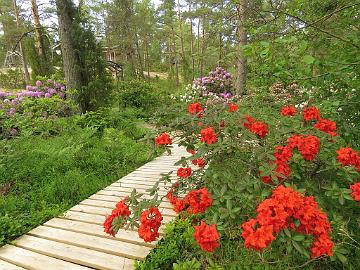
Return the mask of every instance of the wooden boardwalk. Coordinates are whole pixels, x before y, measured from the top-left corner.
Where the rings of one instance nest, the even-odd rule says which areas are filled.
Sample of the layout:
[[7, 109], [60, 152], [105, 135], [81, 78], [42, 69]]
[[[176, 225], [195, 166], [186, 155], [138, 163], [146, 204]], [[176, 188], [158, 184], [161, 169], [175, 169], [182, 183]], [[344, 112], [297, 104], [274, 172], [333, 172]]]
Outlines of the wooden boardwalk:
[[[68, 210], [63, 216], [52, 219], [17, 239], [13, 243], [0, 248], [0, 270], [18, 270], [22, 269], [35, 270], [73, 270], [96, 269], [109, 270], [134, 269], [134, 260], [143, 260], [155, 245], [155, 243], [145, 243], [138, 235], [137, 231], [125, 230], [120, 230], [115, 238], [104, 234], [102, 225], [106, 215], [110, 213], [117, 202], [125, 196], [130, 194], [134, 187], [139, 192], [146, 194], [146, 189], [150, 188], [159, 178], [160, 174], [174, 171], [171, 177], [175, 182], [177, 166], [172, 165], [182, 157], [189, 155], [184, 149], [174, 144], [172, 156], [164, 155], [159, 157], [143, 166]], [[165, 201], [159, 206], [164, 218], [163, 223], [171, 221], [176, 215], [169, 202]], [[166, 194], [165, 186], [160, 186], [160, 194]]]

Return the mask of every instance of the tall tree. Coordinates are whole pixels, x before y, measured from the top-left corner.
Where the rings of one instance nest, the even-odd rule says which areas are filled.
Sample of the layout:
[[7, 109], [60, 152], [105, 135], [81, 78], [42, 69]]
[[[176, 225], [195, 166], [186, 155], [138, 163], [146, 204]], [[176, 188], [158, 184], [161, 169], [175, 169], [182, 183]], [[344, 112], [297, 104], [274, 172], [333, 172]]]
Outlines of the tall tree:
[[33, 17], [36, 41], [38, 51], [38, 55], [43, 58], [46, 62], [46, 54], [45, 52], [43, 39], [42, 32], [42, 27], [40, 22], [40, 18], [38, 10], [38, 6], [36, 0], [31, 0], [32, 13]]
[[247, 71], [246, 62], [246, 56], [244, 55], [243, 48], [247, 43], [247, 38], [245, 24], [246, 20], [247, 0], [239, 0], [237, 7], [237, 27], [236, 31], [237, 35], [237, 47], [236, 54], [237, 52], [236, 67], [236, 79], [235, 86], [236, 90], [239, 95], [243, 95], [245, 91], [246, 83]]
[[[25, 82], [28, 83], [29, 83], [30, 79], [30, 77], [28, 69], [27, 59], [23, 43], [22, 36], [18, 38], [22, 39], [19, 42], [19, 46], [22, 56], [22, 62], [24, 73]], [[14, 10], [16, 18], [17, 28], [20, 30], [22, 29], [22, 25], [18, 9], [16, 0], [13, 0]]]
[[72, 0], [56, 0], [56, 4], [58, 17], [59, 30], [61, 42], [61, 47], [63, 62], [64, 73], [68, 88], [73, 89], [80, 89], [84, 84], [80, 68], [81, 65], [80, 60], [76, 52], [76, 45], [74, 44], [73, 33], [75, 30], [75, 23], [76, 9], [71, 1]]

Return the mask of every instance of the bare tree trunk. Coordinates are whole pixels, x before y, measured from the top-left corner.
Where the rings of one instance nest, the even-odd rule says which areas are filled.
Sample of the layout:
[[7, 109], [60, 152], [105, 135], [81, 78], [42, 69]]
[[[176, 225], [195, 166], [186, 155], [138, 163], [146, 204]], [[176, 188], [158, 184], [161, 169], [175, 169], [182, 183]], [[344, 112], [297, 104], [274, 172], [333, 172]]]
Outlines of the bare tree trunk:
[[235, 86], [237, 94], [242, 95], [245, 93], [246, 81], [247, 73], [246, 62], [246, 58], [243, 53], [242, 48], [247, 42], [246, 30], [244, 24], [245, 24], [246, 8], [246, 0], [239, 0], [239, 3], [237, 7], [237, 13], [238, 17], [237, 22], [237, 56], [236, 73], [236, 77]]
[[199, 17], [198, 21], [197, 30], [197, 38], [198, 38], [197, 42], [197, 46], [198, 60], [198, 73], [200, 76], [201, 78], [200, 71], [200, 64], [201, 60], [200, 59], [201, 55], [200, 48], [200, 27], [201, 21]]
[[150, 61], [149, 50], [148, 46], [149, 48], [148, 40], [146, 39], [145, 49], [146, 51], [146, 58], [147, 74], [150, 79]]
[[172, 25], [171, 29], [172, 33], [173, 53], [173, 58], [175, 63], [176, 79], [176, 84], [178, 87], [179, 83], [179, 71], [178, 60], [177, 53], [176, 42], [175, 31]]
[[205, 17], [203, 17], [202, 20], [202, 33], [201, 38], [202, 36], [201, 49], [201, 56], [200, 60], [201, 58], [200, 65], [200, 77], [204, 76], [203, 75], [203, 65], [204, 61], [205, 45]]
[[[25, 83], [28, 84], [30, 80], [30, 77], [28, 69], [26, 54], [24, 48], [23, 42], [22, 39], [19, 43], [19, 47], [22, 55], [22, 66], [23, 64], [24, 73]], [[16, 17], [17, 28], [20, 29], [21, 29], [22, 24], [21, 23], [18, 9], [16, 0], [13, 0], [13, 4]]]
[[[219, 32], [219, 51], [218, 66], [221, 66], [222, 62], [223, 48], [223, 37], [221, 29]], [[224, 1], [222, 0], [221, 3], [221, 9], [225, 8], [224, 7]], [[221, 17], [221, 21], [223, 24], [223, 17]]]
[[186, 59], [184, 45], [184, 41], [183, 24], [182, 18], [181, 15], [180, 2], [179, 0], [177, 1], [178, 9], [178, 16], [179, 22], [180, 38], [181, 54], [182, 64], [182, 68], [183, 72], [184, 80], [188, 78], [185, 78], [186, 72]]
[[140, 68], [140, 77], [143, 78], [144, 76], [144, 69], [141, 55], [140, 48], [138, 40], [138, 36], [136, 33], [135, 37], [136, 41], [135, 41], [137, 52]]
[[74, 11], [69, 0], [56, 0], [56, 4], [58, 17], [60, 37], [61, 41], [61, 46], [63, 62], [65, 77], [66, 82], [69, 89], [80, 89], [83, 84], [82, 77], [80, 69], [80, 64], [78, 56], [75, 50], [75, 46], [73, 43], [72, 31], [74, 18]]
[[46, 62], [46, 54], [45, 52], [43, 38], [42, 39], [41, 25], [39, 17], [38, 7], [36, 1], [37, 0], [31, 0], [32, 12], [34, 21], [35, 31], [35, 36], [38, 52], [39, 56], [43, 58]]
[[192, 2], [190, 2], [189, 5], [190, 23], [190, 48], [192, 63], [192, 80], [194, 80], [195, 76], [195, 66], [194, 51], [194, 47], [193, 30], [193, 20], [191, 12], [192, 12]]

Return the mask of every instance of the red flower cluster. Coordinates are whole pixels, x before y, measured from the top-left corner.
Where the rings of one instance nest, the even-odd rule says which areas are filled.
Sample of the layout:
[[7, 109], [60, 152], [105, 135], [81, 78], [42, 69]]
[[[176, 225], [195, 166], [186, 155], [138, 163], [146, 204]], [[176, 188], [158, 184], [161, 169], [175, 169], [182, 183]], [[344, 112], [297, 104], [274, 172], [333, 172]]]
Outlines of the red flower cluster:
[[146, 242], [151, 242], [156, 240], [159, 236], [158, 230], [161, 225], [161, 220], [162, 222], [163, 218], [157, 207], [153, 207], [149, 209], [144, 211], [143, 211], [140, 217], [140, 226], [138, 230], [139, 237], [143, 239]]
[[205, 167], [206, 163], [207, 162], [203, 159], [205, 158], [201, 158], [193, 160], [192, 159], [192, 164], [199, 166], [201, 168]]
[[[251, 219], [241, 225], [243, 230], [242, 235], [245, 241], [245, 247], [259, 250], [266, 247], [274, 240], [277, 233], [286, 228], [296, 229], [297, 232], [305, 234], [312, 234], [314, 238], [311, 250], [313, 257], [318, 257], [322, 255], [332, 255], [333, 244], [328, 234], [331, 230], [327, 217], [318, 206], [313, 197], [309, 196], [304, 196], [290, 188], [279, 186], [273, 190], [271, 198], [264, 200], [257, 208], [257, 215], [256, 219]], [[295, 226], [294, 219], [297, 219], [301, 224], [297, 227]]]
[[238, 105], [236, 104], [230, 104], [228, 105], [229, 109], [229, 112], [234, 112], [238, 111]]
[[299, 135], [296, 134], [291, 136], [288, 140], [288, 146], [292, 148], [297, 148], [300, 153], [303, 157], [306, 160], [310, 161], [314, 159], [318, 153], [320, 145], [320, 141], [316, 136], [312, 135], [306, 136], [306, 137]]
[[[195, 159], [191, 161], [192, 163], [193, 164], [199, 166], [201, 168], [205, 167], [206, 163], [204, 159], [205, 158], [198, 158], [200, 159]], [[193, 155], [197, 154], [195, 153], [197, 152], [193, 149], [187, 149], [187, 152]]]
[[337, 160], [344, 166], [354, 166], [359, 172], [360, 170], [360, 156], [356, 151], [349, 147], [343, 147], [345, 148], [341, 148], [335, 152], [337, 152]]
[[197, 115], [198, 113], [199, 115], [199, 118], [202, 117], [202, 114], [200, 114], [199, 113], [203, 111], [203, 109], [200, 103], [198, 102], [190, 104], [189, 104], [188, 108], [188, 112], [193, 115]]
[[336, 122], [326, 119], [321, 119], [314, 125], [314, 129], [315, 128], [319, 130], [327, 133], [331, 135], [332, 136], [336, 136], [337, 134], [335, 133], [336, 129]]
[[201, 249], [208, 252], [212, 252], [218, 247], [219, 243], [219, 238], [220, 240], [219, 234], [216, 227], [216, 224], [208, 225], [204, 222], [202, 220], [199, 226], [194, 226], [195, 231], [194, 236], [194, 237], [196, 241], [199, 245]]
[[179, 168], [177, 171], [177, 176], [181, 178], [189, 178], [187, 177], [191, 176], [192, 172], [192, 169], [189, 167], [185, 168]]
[[[276, 168], [275, 171], [283, 176], [278, 175], [277, 177], [279, 181], [282, 181], [290, 175], [291, 171], [290, 167], [287, 162], [291, 159], [292, 155], [292, 151], [291, 147], [287, 146], [275, 146], [274, 156], [276, 160], [269, 163], [271, 164], [276, 164]], [[264, 176], [260, 179], [265, 183], [272, 183], [271, 177], [269, 176]]]
[[217, 135], [212, 127], [210, 127], [201, 130], [201, 142], [204, 142], [208, 144], [212, 144], [217, 142]]
[[115, 207], [112, 211], [111, 215], [108, 215], [105, 220], [103, 224], [104, 230], [104, 232], [113, 236], [115, 236], [115, 235], [120, 228], [124, 225], [127, 219], [130, 215], [131, 213], [128, 206], [125, 202], [127, 198], [124, 198], [124, 199], [118, 202]]
[[251, 117], [246, 115], [245, 118], [246, 120], [243, 124], [245, 128], [249, 130], [253, 133], [258, 135], [261, 138], [265, 137], [268, 132], [268, 128], [267, 124], [259, 121], [254, 121], [256, 120]]
[[360, 202], [360, 182], [356, 183], [352, 185], [350, 185], [350, 190], [351, 188], [352, 192], [351, 194], [355, 201], [356, 201]]
[[172, 141], [169, 135], [170, 134], [164, 133], [163, 133], [159, 135], [155, 138], [155, 143], [158, 145], [171, 145], [172, 143]]
[[295, 116], [297, 112], [296, 108], [294, 106], [290, 105], [288, 106], [284, 106], [281, 110], [281, 112], [280, 110], [282, 116]]
[[305, 109], [304, 109], [302, 114], [303, 118], [306, 122], [313, 120], [320, 120], [321, 116], [320, 114], [320, 110], [315, 107], [309, 107]]
[[202, 188], [202, 189], [190, 191], [182, 200], [173, 195], [172, 191], [168, 192], [167, 197], [172, 205], [174, 206], [174, 211], [178, 213], [183, 211], [186, 210], [189, 214], [193, 214], [204, 213], [207, 209], [209, 207], [212, 205], [212, 199], [211, 195], [208, 191], [207, 188]]

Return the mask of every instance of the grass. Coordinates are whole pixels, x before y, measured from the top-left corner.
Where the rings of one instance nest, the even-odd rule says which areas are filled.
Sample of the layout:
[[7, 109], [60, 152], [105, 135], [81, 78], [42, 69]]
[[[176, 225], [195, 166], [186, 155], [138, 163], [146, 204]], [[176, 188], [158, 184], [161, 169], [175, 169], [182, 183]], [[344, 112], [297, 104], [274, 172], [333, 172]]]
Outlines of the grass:
[[125, 175], [150, 159], [151, 146], [136, 141], [131, 135], [137, 137], [145, 132], [143, 127], [136, 129], [136, 125], [129, 125], [130, 132], [125, 124], [120, 127], [106, 127], [100, 132], [92, 128], [80, 127], [72, 116], [71, 118], [61, 119], [65, 126], [57, 136], [53, 137], [35, 136], [14, 138], [16, 139], [0, 141], [1, 154], [0, 159], [0, 245], [10, 241], [49, 219], [60, 214], [72, 206]]

